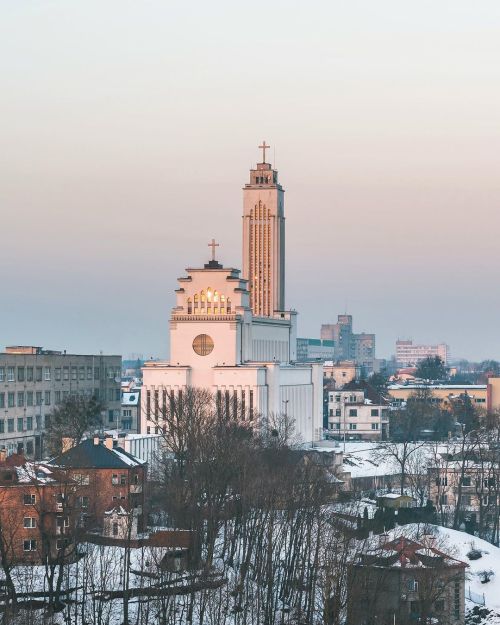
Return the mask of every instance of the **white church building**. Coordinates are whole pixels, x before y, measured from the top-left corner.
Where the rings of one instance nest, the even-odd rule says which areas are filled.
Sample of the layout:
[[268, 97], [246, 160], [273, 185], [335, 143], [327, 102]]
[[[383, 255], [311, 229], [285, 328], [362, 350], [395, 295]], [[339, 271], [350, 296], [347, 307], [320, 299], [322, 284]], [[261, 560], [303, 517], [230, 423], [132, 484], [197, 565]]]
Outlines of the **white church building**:
[[285, 414], [294, 421], [296, 435], [305, 444], [321, 439], [323, 427], [323, 367], [321, 363], [296, 363], [296, 312], [284, 310], [285, 243], [283, 190], [278, 181], [278, 174], [265, 160], [265, 141], [263, 145], [263, 162], [250, 172], [250, 183], [244, 186], [243, 240], [243, 277], [238, 269], [223, 267], [215, 258], [216, 243], [212, 240], [212, 259], [202, 268], [188, 268], [184, 277], [179, 278], [175, 304], [170, 317], [170, 360], [165, 362], [147, 362], [143, 370], [142, 415], [141, 431], [154, 434], [157, 421], [151, 411], [165, 393], [177, 393], [188, 386], [208, 389], [228, 403], [237, 402], [246, 418], [258, 420], [272, 414]]

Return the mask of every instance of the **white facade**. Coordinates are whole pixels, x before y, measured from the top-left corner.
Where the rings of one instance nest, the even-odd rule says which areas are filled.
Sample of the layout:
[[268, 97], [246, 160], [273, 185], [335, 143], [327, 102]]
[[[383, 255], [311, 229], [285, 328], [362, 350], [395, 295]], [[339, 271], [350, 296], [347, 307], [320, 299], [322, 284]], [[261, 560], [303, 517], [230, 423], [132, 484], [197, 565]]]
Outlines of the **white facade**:
[[414, 366], [426, 358], [439, 356], [445, 365], [446, 365], [449, 359], [449, 348], [447, 344], [443, 343], [435, 345], [423, 345], [415, 344], [410, 340], [398, 340], [396, 343], [396, 361], [398, 365], [406, 367], [409, 366]]
[[[271, 290], [261, 301], [268, 301], [263, 309], [255, 304], [253, 308], [263, 312], [258, 315], [253, 312], [248, 280], [242, 278], [238, 269], [222, 267], [215, 259], [200, 268], [187, 268], [187, 276], [179, 278], [179, 287], [176, 291], [176, 304], [170, 317], [170, 360], [166, 362], [146, 362], [143, 371], [141, 432], [155, 433], [153, 409], [164, 401], [165, 391], [175, 393], [187, 387], [205, 388], [235, 405], [245, 406], [243, 413], [249, 419], [285, 414], [295, 421], [296, 434], [305, 444], [321, 438], [323, 413], [323, 368], [321, 363], [296, 364], [296, 312], [280, 310], [284, 297], [283, 270], [273, 272], [273, 282], [265, 281]], [[249, 199], [253, 202], [260, 192], [252, 187], [250, 195], [245, 194], [244, 211], [244, 251], [250, 227], [246, 218]], [[265, 190], [271, 197], [282, 198], [282, 192], [276, 188], [277, 177], [267, 184], [275, 187]], [[261, 180], [254, 177], [258, 170], [252, 170], [253, 181], [259, 188]], [[262, 175], [273, 176], [277, 173], [263, 168]], [[284, 254], [281, 244], [273, 250], [280, 256]], [[271, 268], [275, 266], [269, 257], [264, 264]], [[284, 231], [277, 240], [284, 242]], [[244, 252], [244, 263], [251, 262]]]
[[328, 428], [330, 436], [341, 439], [381, 440], [387, 438], [388, 430], [388, 408], [386, 404], [376, 404], [366, 398], [364, 390], [339, 390], [329, 392], [328, 403]]

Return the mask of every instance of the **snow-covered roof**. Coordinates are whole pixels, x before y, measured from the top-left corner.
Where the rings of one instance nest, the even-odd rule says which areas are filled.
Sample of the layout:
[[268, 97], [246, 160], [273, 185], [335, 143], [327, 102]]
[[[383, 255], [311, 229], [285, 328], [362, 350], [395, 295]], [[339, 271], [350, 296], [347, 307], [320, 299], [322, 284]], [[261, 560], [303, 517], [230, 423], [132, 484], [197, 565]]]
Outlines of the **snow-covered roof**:
[[133, 391], [129, 392], [126, 392], [122, 393], [122, 398], [121, 402], [122, 406], [137, 406], [139, 401], [140, 393], [137, 391]]

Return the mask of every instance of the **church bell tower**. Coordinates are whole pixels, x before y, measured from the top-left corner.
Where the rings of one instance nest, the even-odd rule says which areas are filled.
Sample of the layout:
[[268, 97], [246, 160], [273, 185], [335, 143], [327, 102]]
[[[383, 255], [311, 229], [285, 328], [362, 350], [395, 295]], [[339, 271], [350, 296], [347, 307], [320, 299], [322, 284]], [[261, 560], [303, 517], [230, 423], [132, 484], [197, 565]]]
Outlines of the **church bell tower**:
[[285, 229], [284, 206], [284, 190], [278, 182], [278, 173], [266, 160], [266, 151], [269, 147], [265, 142], [259, 147], [262, 151], [262, 162], [258, 163], [256, 169], [250, 170], [250, 182], [244, 186], [243, 233], [243, 277], [249, 281], [250, 305], [254, 316], [271, 316], [277, 311], [283, 311], [285, 307]]

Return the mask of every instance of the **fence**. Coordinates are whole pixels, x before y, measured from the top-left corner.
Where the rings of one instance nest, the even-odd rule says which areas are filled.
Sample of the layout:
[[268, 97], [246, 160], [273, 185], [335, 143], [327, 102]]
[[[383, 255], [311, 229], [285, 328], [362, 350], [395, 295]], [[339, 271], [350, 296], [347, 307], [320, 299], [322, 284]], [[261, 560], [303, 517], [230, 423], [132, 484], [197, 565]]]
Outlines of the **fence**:
[[474, 603], [484, 606], [485, 604], [485, 598], [484, 593], [482, 594], [476, 593], [472, 591], [471, 592], [470, 586], [469, 586], [465, 593], [465, 598], [468, 599]]

